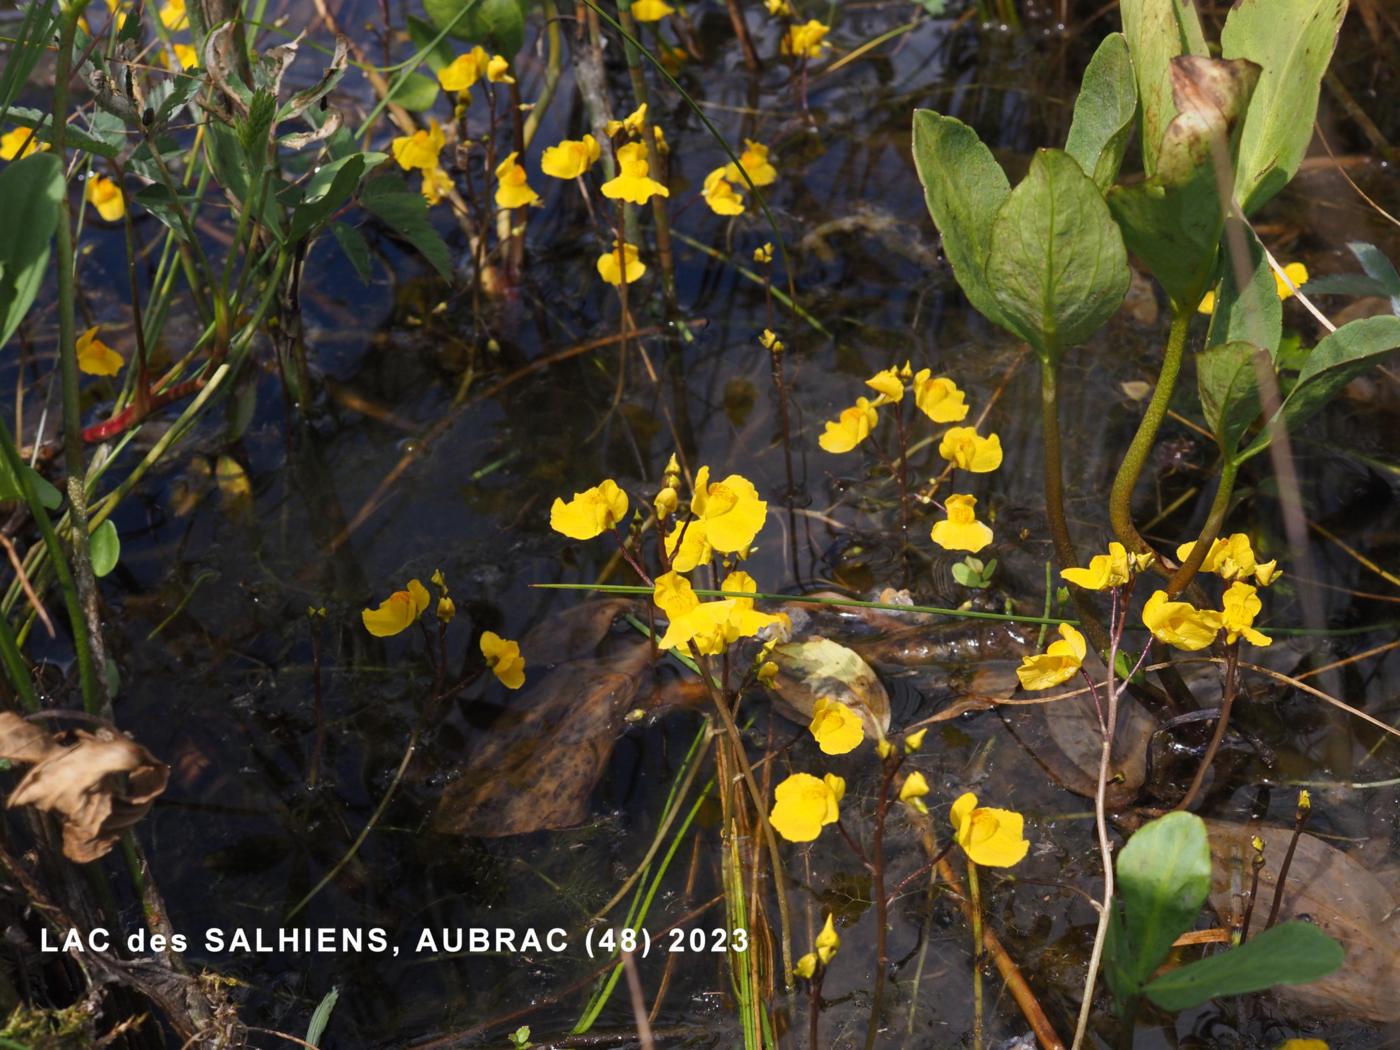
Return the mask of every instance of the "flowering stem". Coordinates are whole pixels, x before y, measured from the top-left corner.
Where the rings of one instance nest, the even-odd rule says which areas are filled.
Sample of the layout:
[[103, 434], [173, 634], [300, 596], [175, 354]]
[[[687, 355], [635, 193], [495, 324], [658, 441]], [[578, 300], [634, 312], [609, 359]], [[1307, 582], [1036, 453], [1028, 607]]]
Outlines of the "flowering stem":
[[1133, 491], [1155, 442], [1159, 428], [1167, 413], [1181, 367], [1191, 313], [1189, 308], [1175, 307], [1161, 369], [1149, 404], [1115, 477], [1110, 494], [1109, 509], [1110, 521], [1120, 541], [1132, 551], [1145, 553], [1152, 550], [1138, 532], [1132, 521], [1131, 506]]
[[1193, 579], [1221, 530], [1233, 491], [1239, 466], [1228, 458], [1224, 463], [1216, 494], [1211, 505], [1206, 521], [1189, 557], [1175, 572], [1168, 583], [1167, 591], [1170, 598], [1180, 594]]
[[1306, 807], [1300, 804], [1296, 812], [1294, 826], [1287, 851], [1276, 880], [1274, 893], [1268, 918], [1265, 925], [1266, 930], [1274, 925], [1278, 917], [1282, 903], [1284, 887], [1295, 853], [1298, 840], [1310, 814], [1310, 806]]
[[1225, 679], [1220, 710], [1212, 736], [1186, 793], [1174, 809], [1181, 811], [1187, 811], [1203, 785], [1206, 774], [1211, 765], [1225, 734], [1237, 688], [1238, 642], [1227, 647], [1225, 663]]
[[873, 1050], [879, 1026], [888, 961], [888, 902], [884, 881], [883, 839], [893, 778], [903, 762], [904, 754], [897, 752], [885, 761], [883, 779], [878, 797], [870, 867], [873, 879], [873, 892], [877, 930], [877, 968], [864, 1050]]
[[983, 916], [977, 864], [969, 857], [967, 865], [969, 890], [972, 912], [973, 954], [973, 998], [974, 1012], [973, 1035], [973, 1050], [981, 1050], [983, 1043], [984, 1029], [983, 1004], [983, 983], [980, 962], [982, 953], [983, 933]]

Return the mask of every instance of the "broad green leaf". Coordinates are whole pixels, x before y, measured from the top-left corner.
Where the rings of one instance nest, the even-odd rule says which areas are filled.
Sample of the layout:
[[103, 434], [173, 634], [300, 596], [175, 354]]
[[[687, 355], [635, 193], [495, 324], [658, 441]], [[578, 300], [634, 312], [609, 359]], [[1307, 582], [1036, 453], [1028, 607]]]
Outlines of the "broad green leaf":
[[1118, 899], [1109, 932], [1105, 970], [1114, 994], [1121, 1003], [1135, 997], [1164, 959], [1176, 938], [1192, 926], [1210, 890], [1211, 862], [1205, 822], [1191, 813], [1173, 812], [1142, 825], [1121, 850], [1115, 863]]
[[114, 523], [110, 518], [101, 523], [92, 533], [90, 537], [91, 560], [94, 575], [99, 578], [106, 577], [116, 566], [120, 557], [120, 539]]
[[1260, 415], [1256, 355], [1264, 354], [1265, 367], [1272, 368], [1272, 363], [1263, 349], [1249, 342], [1236, 341], [1210, 347], [1196, 356], [1198, 390], [1204, 416], [1225, 456], [1232, 457], [1250, 424]]
[[453, 50], [446, 40], [437, 40], [439, 31], [423, 20], [410, 15], [407, 19], [407, 24], [411, 41], [416, 51], [425, 52], [423, 62], [435, 73], [451, 63], [455, 57]]
[[1194, 1008], [1213, 999], [1261, 991], [1279, 984], [1301, 984], [1327, 976], [1342, 965], [1346, 954], [1342, 945], [1308, 922], [1297, 920], [1281, 923], [1224, 952], [1197, 960], [1164, 974], [1146, 985], [1143, 992], [1158, 1007], [1172, 1012]]
[[50, 242], [57, 227], [60, 205], [65, 188], [61, 160], [51, 153], [41, 151], [9, 164], [0, 173], [0, 242], [0, 347], [7, 342], [33, 303], [45, 276], [50, 250]]
[[[42, 506], [49, 510], [57, 510], [63, 499], [57, 488], [26, 464], [21, 464], [24, 472], [32, 485]], [[0, 457], [0, 501], [25, 501], [26, 496], [22, 486], [10, 470], [7, 461]]]
[[924, 191], [927, 206], [942, 238], [943, 248], [959, 285], [973, 306], [988, 319], [1004, 327], [1008, 326], [987, 282], [985, 271], [993, 220], [1010, 193], [1010, 184], [1003, 170], [973, 130], [959, 120], [928, 110], [916, 110], [913, 119], [913, 151], [916, 169]]
[[432, 108], [437, 99], [440, 89], [436, 79], [414, 72], [405, 77], [402, 85], [395, 94], [394, 101], [410, 111], [421, 112]]
[[[425, 0], [424, 9], [430, 21], [440, 30], [452, 25], [451, 34], [461, 39], [479, 43], [510, 58], [514, 57], [522, 47], [524, 36], [524, 15], [518, 0]], [[459, 17], [465, 9], [465, 17]]]
[[1312, 138], [1321, 82], [1336, 45], [1337, 37], [1347, 6], [1346, 0], [1237, 0], [1229, 10], [1220, 40], [1223, 57], [1249, 59], [1264, 69], [1245, 122], [1236, 169], [1235, 195], [1248, 215], [1286, 186], [1296, 172]]
[[1364, 242], [1350, 242], [1348, 247], [1360, 262], [1365, 275], [1342, 274], [1310, 279], [1307, 286], [1309, 292], [1361, 295], [1372, 295], [1389, 298], [1392, 312], [1400, 316], [1400, 275], [1387, 257], [1374, 245]]
[[1236, 261], [1229, 250], [1223, 251], [1220, 268], [1223, 274], [1218, 286], [1207, 344], [1214, 345], [1243, 340], [1265, 348], [1272, 357], [1276, 356], [1282, 332], [1282, 303], [1277, 294], [1277, 283], [1265, 251], [1252, 229], [1245, 228], [1247, 257], [1242, 261], [1250, 279], [1241, 292], [1236, 286]]
[[1177, 113], [1173, 98], [1171, 63], [1179, 54], [1206, 56], [1208, 52], [1194, 4], [1186, 0], [1120, 0], [1120, 12], [1136, 78], [1141, 108], [1139, 125], [1144, 171], [1149, 178], [1156, 173], [1158, 152], [1165, 132]]
[[1121, 33], [1111, 33], [1102, 41], [1086, 69], [1076, 101], [1065, 151], [1077, 160], [1087, 175], [1106, 193], [1115, 180], [1133, 130], [1138, 103], [1136, 82], [1126, 40]]
[[388, 156], [378, 152], [351, 155], [323, 165], [308, 180], [302, 202], [294, 208], [289, 222], [288, 241], [295, 242], [311, 232], [351, 198], [367, 170], [383, 162]]
[[332, 233], [363, 283], [368, 283], [371, 275], [371, 270], [369, 249], [364, 237], [357, 228], [342, 222], [336, 222], [331, 225]]
[[429, 222], [426, 203], [420, 193], [408, 190], [399, 179], [391, 176], [373, 179], [364, 185], [359, 200], [363, 206], [416, 248], [445, 280], [452, 277], [451, 259], [443, 239]]
[[1099, 190], [1074, 159], [1060, 150], [1037, 151], [1026, 177], [1010, 194], [993, 223], [986, 272], [989, 284], [1010, 329], [1028, 341], [1043, 358], [1053, 359], [1064, 349], [1085, 341], [1119, 309], [1131, 281], [1122, 237]]
[[[116, 157], [125, 142], [113, 143], [90, 134], [69, 122], [65, 130], [65, 142], [68, 147], [84, 150], [95, 155], [110, 159]], [[12, 107], [8, 112], [9, 118], [18, 125], [37, 129], [36, 136], [39, 140], [51, 144], [53, 129], [49, 115], [27, 107]]]

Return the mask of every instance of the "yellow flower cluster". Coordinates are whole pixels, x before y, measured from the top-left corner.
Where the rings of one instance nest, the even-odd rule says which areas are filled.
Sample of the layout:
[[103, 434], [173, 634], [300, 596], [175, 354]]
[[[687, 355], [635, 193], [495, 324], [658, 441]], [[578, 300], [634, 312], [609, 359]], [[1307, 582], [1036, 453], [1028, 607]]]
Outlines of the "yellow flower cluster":
[[[1209, 647], [1223, 629], [1227, 645], [1242, 640], [1259, 647], [1270, 645], [1272, 640], [1253, 627], [1254, 620], [1263, 609], [1257, 590], [1270, 585], [1282, 576], [1275, 560], [1260, 562], [1246, 534], [1236, 533], [1229, 537], [1216, 539], [1202, 562], [1201, 571], [1215, 574], [1230, 583], [1223, 596], [1221, 610], [1198, 609], [1186, 602], [1170, 600], [1164, 591], [1158, 591], [1150, 597], [1143, 611], [1144, 623], [1158, 640], [1188, 652]], [[1195, 544], [1189, 543], [1178, 547], [1177, 556], [1182, 562], [1191, 557]]]
[[840, 938], [835, 929], [833, 915], [828, 913], [823, 927], [814, 941], [814, 952], [803, 955], [794, 966], [794, 975], [809, 980], [814, 976], [819, 966], [824, 967], [830, 964], [840, 946]]
[[819, 58], [830, 45], [825, 39], [831, 27], [813, 18], [804, 24], [789, 26], [780, 44], [782, 54], [793, 57], [809, 60]]
[[[1201, 571], [1215, 574], [1228, 581], [1242, 580], [1247, 581], [1252, 579], [1257, 586], [1267, 587], [1281, 577], [1282, 573], [1277, 568], [1277, 561], [1259, 562], [1247, 535], [1236, 533], [1226, 538], [1217, 538], [1212, 544], [1201, 565]], [[1178, 546], [1177, 557], [1180, 562], [1188, 560], [1196, 547], [1194, 541]]]
[[[725, 216], [734, 216], [744, 213], [746, 206], [743, 190], [751, 183], [754, 187], [763, 188], [775, 182], [779, 174], [771, 160], [769, 146], [747, 138], [737, 164], [733, 162], [715, 169], [705, 177], [701, 196], [714, 213]], [[766, 261], [771, 261], [771, 247]]]
[[[688, 652], [691, 645], [702, 655], [719, 655], [740, 638], [755, 636], [770, 626], [785, 627], [788, 619], [785, 614], [759, 613], [752, 598], [730, 597], [703, 602], [696, 596], [689, 580], [674, 570], [656, 578], [653, 598], [668, 620], [667, 630], [657, 644], [662, 649]], [[719, 589], [728, 592], [756, 593], [757, 585], [747, 572], [735, 571], [726, 576]]]

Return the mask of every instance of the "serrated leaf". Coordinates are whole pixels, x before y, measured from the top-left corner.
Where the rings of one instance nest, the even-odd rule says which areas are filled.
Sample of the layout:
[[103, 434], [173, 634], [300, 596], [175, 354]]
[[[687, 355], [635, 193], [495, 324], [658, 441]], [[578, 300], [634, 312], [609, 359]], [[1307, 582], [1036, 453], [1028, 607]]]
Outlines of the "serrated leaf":
[[1198, 354], [1196, 359], [1198, 390], [1204, 416], [1225, 456], [1232, 458], [1249, 426], [1260, 414], [1257, 355], [1264, 354], [1266, 362], [1269, 356], [1263, 349], [1249, 342], [1236, 341], [1211, 347]]
[[1247, 215], [1253, 212], [1292, 180], [1312, 138], [1321, 82], [1336, 45], [1337, 35], [1347, 7], [1346, 0], [1237, 0], [1229, 9], [1221, 36], [1222, 56], [1251, 60], [1263, 68], [1243, 130], [1236, 167], [1235, 194]]
[[[76, 127], [70, 123], [65, 130], [65, 143], [67, 147], [81, 149], [98, 156], [110, 159], [116, 157], [125, 141], [118, 143], [107, 142]], [[49, 115], [24, 107], [12, 107], [9, 111], [9, 118], [19, 125], [36, 129], [36, 135], [39, 140], [51, 144], [53, 128]]]
[[1296, 920], [1282, 923], [1225, 952], [1203, 958], [1167, 972], [1146, 985], [1143, 992], [1156, 1005], [1170, 1012], [1191, 1009], [1213, 999], [1261, 991], [1280, 984], [1302, 984], [1327, 976], [1343, 964], [1346, 955], [1341, 944], [1307, 922]]
[[397, 178], [391, 176], [374, 179], [365, 184], [360, 196], [360, 204], [416, 248], [444, 279], [452, 280], [452, 268], [450, 256], [445, 242], [429, 222], [426, 202], [422, 196], [405, 188]]
[[5, 232], [0, 238], [0, 347], [6, 343], [30, 308], [43, 282], [50, 253], [50, 242], [57, 227], [65, 187], [61, 160], [50, 152], [35, 153], [9, 164], [0, 173], [0, 228]]
[[94, 575], [99, 578], [106, 577], [116, 566], [120, 557], [120, 539], [114, 523], [109, 517], [101, 523], [92, 533], [90, 537], [91, 563]]
[[1002, 168], [971, 128], [954, 118], [929, 110], [916, 110], [913, 119], [913, 151], [916, 169], [924, 191], [927, 206], [941, 236], [943, 248], [958, 283], [973, 306], [992, 322], [1008, 328], [1007, 321], [989, 286], [985, 272], [993, 219], [1010, 194], [1010, 184]]
[[288, 242], [295, 242], [307, 235], [352, 197], [365, 171], [365, 155], [356, 155], [323, 166], [308, 182], [304, 201], [292, 212], [288, 228]]
[[372, 274], [369, 249], [364, 237], [357, 228], [341, 222], [331, 224], [331, 232], [354, 268], [363, 283], [368, 283]]
[[1123, 240], [1097, 187], [1073, 158], [1060, 150], [1038, 150], [1024, 180], [1014, 189], [1000, 209], [992, 226], [986, 272], [991, 291], [1010, 329], [1031, 344], [1043, 358], [1053, 359], [1063, 350], [1089, 339], [1120, 307], [1131, 280]]
[[1085, 173], [1105, 192], [1114, 183], [1133, 129], [1138, 107], [1137, 87], [1126, 39], [1121, 33], [1110, 33], [1099, 45], [1086, 69], [1076, 101], [1065, 151], [1079, 162]]

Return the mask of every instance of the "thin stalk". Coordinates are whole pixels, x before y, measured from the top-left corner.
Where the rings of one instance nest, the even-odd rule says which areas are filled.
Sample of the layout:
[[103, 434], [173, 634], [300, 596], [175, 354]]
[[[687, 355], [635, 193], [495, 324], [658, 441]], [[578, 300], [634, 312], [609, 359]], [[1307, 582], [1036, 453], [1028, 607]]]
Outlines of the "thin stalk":
[[1231, 460], [1225, 460], [1216, 494], [1210, 507], [1206, 521], [1189, 557], [1174, 573], [1166, 587], [1169, 597], [1174, 597], [1182, 592], [1195, 576], [1222, 528], [1234, 487], [1239, 466]]
[[977, 864], [969, 857], [967, 862], [968, 882], [972, 911], [973, 954], [972, 958], [974, 1019], [973, 1026], [973, 1050], [981, 1050], [984, 1042], [984, 1016], [983, 977], [980, 963], [983, 943], [983, 913]]
[[1237, 688], [1238, 642], [1226, 648], [1225, 680], [1220, 711], [1211, 738], [1186, 793], [1174, 809], [1182, 811], [1188, 810], [1201, 788], [1225, 734]]
[[1109, 510], [1110, 521], [1120, 541], [1130, 550], [1145, 553], [1152, 550], [1134, 526], [1131, 513], [1131, 502], [1134, 489], [1152, 450], [1160, 426], [1166, 416], [1179, 374], [1183, 358], [1191, 312], [1188, 308], [1175, 306], [1160, 373], [1149, 404], [1115, 477], [1110, 493]]
[[1299, 837], [1310, 815], [1310, 805], [1305, 805], [1302, 800], [1308, 793], [1303, 792], [1295, 814], [1295, 821], [1287, 850], [1275, 884], [1275, 888], [1270, 910], [1265, 926], [1266, 930], [1274, 925], [1278, 918], [1283, 900], [1284, 887], [1295, 853]]
[[893, 779], [903, 760], [903, 753], [898, 753], [886, 761], [877, 807], [871, 854], [866, 866], [871, 870], [877, 930], [876, 937], [877, 968], [864, 1050], [873, 1050], [879, 1028], [888, 967], [888, 897], [885, 890], [885, 862], [883, 843]]

